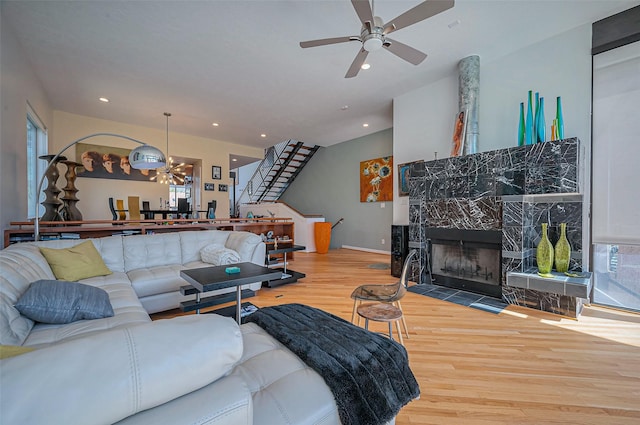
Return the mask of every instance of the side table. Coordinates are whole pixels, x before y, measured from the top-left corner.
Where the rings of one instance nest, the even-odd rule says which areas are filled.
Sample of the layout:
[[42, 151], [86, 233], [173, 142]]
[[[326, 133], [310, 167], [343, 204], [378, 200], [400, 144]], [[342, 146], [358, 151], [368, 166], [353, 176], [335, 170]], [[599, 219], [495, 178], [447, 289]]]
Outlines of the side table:
[[286, 246], [282, 248], [274, 249], [267, 249], [266, 256], [266, 263], [268, 268], [270, 265], [271, 255], [283, 254], [283, 268], [274, 270], [281, 270], [282, 274], [279, 279], [268, 280], [263, 283], [263, 285], [271, 288], [273, 287], [295, 282], [299, 279], [303, 278], [307, 275], [287, 268], [287, 253], [291, 252], [304, 250], [306, 247], [299, 245], [293, 245], [291, 246]]

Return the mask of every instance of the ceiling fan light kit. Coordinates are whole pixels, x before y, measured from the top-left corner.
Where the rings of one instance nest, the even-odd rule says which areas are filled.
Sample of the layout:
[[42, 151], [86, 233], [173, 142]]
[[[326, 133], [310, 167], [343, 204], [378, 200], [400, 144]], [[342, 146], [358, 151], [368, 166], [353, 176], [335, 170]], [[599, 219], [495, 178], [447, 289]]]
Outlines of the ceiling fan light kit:
[[366, 0], [350, 0], [362, 24], [360, 36], [348, 36], [299, 42], [302, 48], [307, 48], [353, 41], [359, 41], [363, 45], [346, 73], [345, 78], [351, 78], [356, 76], [364, 63], [369, 52], [373, 52], [384, 48], [400, 58], [415, 65], [420, 64], [428, 55], [414, 48], [386, 37], [387, 35], [440, 13], [453, 7], [455, 0], [426, 0], [409, 10], [403, 13], [385, 24], [380, 17], [374, 16], [373, 7], [373, 0], [371, 4]]

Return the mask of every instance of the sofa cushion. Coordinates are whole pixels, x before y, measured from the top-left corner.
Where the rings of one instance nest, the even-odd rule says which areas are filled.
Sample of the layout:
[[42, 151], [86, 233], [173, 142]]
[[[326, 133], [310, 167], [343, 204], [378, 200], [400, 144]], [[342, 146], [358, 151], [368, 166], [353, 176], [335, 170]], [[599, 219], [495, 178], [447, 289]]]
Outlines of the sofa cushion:
[[0, 406], [3, 420], [8, 424], [111, 424], [144, 410], [149, 409], [195, 391], [226, 375], [240, 358], [243, 350], [242, 337], [238, 326], [233, 319], [215, 315], [189, 315], [96, 334], [79, 339], [58, 344], [4, 360], [0, 372], [1, 389]]
[[114, 313], [107, 292], [99, 288], [75, 282], [69, 282], [57, 280], [40, 280], [33, 283], [29, 288], [19, 299], [15, 306], [22, 314], [37, 322], [59, 324], [70, 323], [79, 320], [112, 317]]
[[72, 247], [76, 245], [80, 242], [91, 240], [95, 247], [98, 251], [107, 267], [113, 272], [124, 271], [123, 246], [122, 240], [124, 236], [118, 235], [98, 238], [84, 239], [82, 241], [71, 239], [62, 239], [14, 244], [9, 246], [8, 249], [12, 249], [15, 247], [24, 247], [29, 246], [39, 251], [38, 247], [42, 247], [58, 249]]
[[92, 241], [86, 241], [69, 248], [57, 249], [40, 247], [40, 250], [50, 266], [57, 279], [75, 281], [96, 276], [108, 275], [112, 273], [106, 266], [100, 254], [95, 247]]
[[252, 395], [245, 380], [235, 376], [226, 376], [198, 390], [191, 393], [186, 397], [179, 397], [155, 408], [144, 411], [120, 421], [117, 425], [179, 424], [220, 425], [254, 425], [271, 423], [265, 418], [254, 421]]
[[[230, 234], [224, 247], [237, 251], [243, 261], [253, 261], [257, 264], [264, 264], [264, 252], [256, 259], [253, 255], [256, 248], [259, 245], [263, 242], [261, 237], [253, 233], [242, 231], [235, 231]], [[259, 263], [255, 261], [259, 259]]]
[[148, 235], [140, 235], [128, 236], [123, 238], [123, 244], [125, 271], [128, 272], [132, 270], [175, 264], [182, 264], [182, 258], [179, 232], [171, 233]]
[[180, 232], [180, 243], [182, 250], [182, 265], [195, 261], [199, 261], [201, 259], [200, 250], [206, 246], [213, 244], [216, 244], [224, 247], [229, 236], [233, 232], [228, 231], [210, 230], [205, 231], [194, 231]]
[[129, 271], [127, 274], [132, 286], [136, 293], [140, 298], [152, 295], [178, 291], [181, 286], [187, 285], [187, 282], [180, 278], [180, 272], [184, 267], [178, 264], [173, 265], [169, 265], [146, 268], [142, 268]]
[[[340, 420], [333, 394], [320, 375], [310, 368], [298, 357], [256, 324], [248, 323], [240, 327], [243, 335], [244, 347], [242, 358], [230, 376], [240, 376], [246, 381], [253, 396], [254, 418], [269, 418], [263, 423], [283, 424], [339, 424]], [[253, 423], [262, 423], [257, 420]]]
[[88, 335], [129, 326], [148, 323], [151, 319], [133, 290], [129, 283], [123, 284], [110, 283], [100, 287], [108, 293], [110, 302], [114, 311], [114, 316], [98, 319], [78, 321], [66, 324], [52, 324], [36, 323], [24, 342], [24, 345], [35, 346], [43, 346], [84, 337]]
[[235, 251], [216, 244], [212, 244], [205, 247], [201, 250], [201, 257], [202, 261], [211, 264], [215, 266], [231, 264], [237, 263], [241, 261], [240, 255]]
[[31, 282], [44, 278], [51, 279], [56, 279], [48, 264], [36, 246], [28, 244], [14, 244], [0, 252], [0, 344], [11, 345], [22, 345], [34, 326], [34, 322], [20, 313], [14, 306], [18, 299], [28, 288]]

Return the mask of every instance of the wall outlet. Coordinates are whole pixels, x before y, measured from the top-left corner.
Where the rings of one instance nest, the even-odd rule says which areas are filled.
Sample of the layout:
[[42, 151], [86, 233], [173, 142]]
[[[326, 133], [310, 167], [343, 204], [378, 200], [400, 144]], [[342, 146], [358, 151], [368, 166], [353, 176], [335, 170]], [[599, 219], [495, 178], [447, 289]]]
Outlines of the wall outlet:
[[385, 202], [381, 202], [383, 203], [380, 203], [380, 208], [385, 208], [386, 207]]
[[385, 239], [381, 239], [381, 244], [384, 245], [385, 243]]

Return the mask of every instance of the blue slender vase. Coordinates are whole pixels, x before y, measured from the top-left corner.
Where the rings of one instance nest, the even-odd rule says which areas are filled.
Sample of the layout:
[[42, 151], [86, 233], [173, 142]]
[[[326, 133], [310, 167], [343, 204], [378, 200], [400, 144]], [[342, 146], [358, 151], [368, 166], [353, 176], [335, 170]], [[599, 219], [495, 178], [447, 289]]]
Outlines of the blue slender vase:
[[524, 107], [524, 103], [522, 102], [521, 101], [520, 106], [519, 124], [518, 133], [518, 146], [524, 146], [525, 142], [525, 128]]
[[526, 118], [525, 129], [526, 145], [530, 145], [534, 143], [533, 116], [532, 107], [533, 109], [532, 100], [532, 91], [528, 91], [528, 105]]
[[539, 92], [535, 92], [535, 107], [533, 117], [534, 138], [534, 144], [536, 141], [537, 127], [537, 123], [539, 112]]
[[558, 139], [560, 140], [564, 139], [564, 126], [562, 108], [561, 98], [559, 95], [557, 98], [557, 110], [556, 114]]
[[538, 114], [536, 122], [536, 143], [541, 143], [545, 142], [546, 138], [546, 131], [545, 126], [546, 128], [544, 113], [544, 98], [540, 96], [539, 103], [539, 107]]

